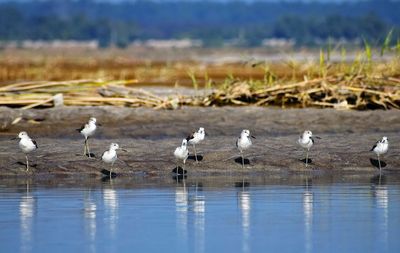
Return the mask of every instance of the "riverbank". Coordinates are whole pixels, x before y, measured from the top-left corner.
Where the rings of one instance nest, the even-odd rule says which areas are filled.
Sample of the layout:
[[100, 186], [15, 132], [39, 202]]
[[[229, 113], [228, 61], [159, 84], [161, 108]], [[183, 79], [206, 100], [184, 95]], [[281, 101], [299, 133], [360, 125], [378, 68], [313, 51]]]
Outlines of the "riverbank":
[[[234, 160], [239, 156], [235, 146], [235, 140], [242, 129], [249, 129], [256, 137], [253, 147], [244, 155], [250, 160], [243, 173], [256, 175], [260, 173], [280, 174], [303, 173], [324, 174], [335, 173], [368, 174], [372, 175], [380, 172], [371, 163], [371, 158], [375, 159], [375, 155], [369, 151], [373, 144], [383, 136], [388, 136], [390, 144], [390, 151], [383, 159], [387, 164], [383, 173], [395, 173], [400, 171], [400, 160], [397, 156], [400, 152], [400, 137], [398, 133], [400, 118], [397, 110], [380, 111], [342, 111], [326, 109], [291, 109], [285, 110], [250, 106], [248, 107], [230, 107], [214, 108], [186, 107], [176, 110], [156, 110], [148, 108], [90, 107], [68, 107], [38, 110], [19, 110], [7, 108], [0, 108], [0, 171], [3, 176], [26, 176], [25, 167], [19, 162], [24, 162], [24, 155], [20, 152], [16, 141], [9, 140], [20, 131], [26, 130], [37, 141], [39, 149], [29, 157], [34, 166], [28, 175], [40, 177], [51, 175], [69, 176], [76, 175], [103, 176], [101, 171], [109, 168], [98, 159], [113, 141], [129, 152], [119, 152], [120, 161], [115, 165], [115, 171], [122, 176], [154, 176], [169, 175], [175, 166], [173, 151], [191, 131], [203, 126], [209, 134], [205, 142], [196, 148], [204, 158], [198, 165], [192, 160], [188, 160], [186, 167], [189, 176], [227, 174], [237, 175], [243, 172], [240, 164]], [[90, 142], [91, 150], [97, 157], [91, 159], [83, 156], [83, 139], [75, 130], [91, 116], [96, 117], [102, 126]], [[307, 128], [323, 139], [317, 141], [310, 154], [313, 163], [306, 169], [302, 161], [305, 152], [298, 147], [296, 141], [300, 133]]]

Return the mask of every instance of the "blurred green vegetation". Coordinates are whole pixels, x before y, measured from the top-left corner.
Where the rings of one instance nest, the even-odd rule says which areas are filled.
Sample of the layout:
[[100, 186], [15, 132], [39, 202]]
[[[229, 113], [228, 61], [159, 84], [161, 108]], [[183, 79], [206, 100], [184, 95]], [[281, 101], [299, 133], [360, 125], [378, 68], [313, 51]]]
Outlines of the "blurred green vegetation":
[[0, 4], [0, 41], [15, 40], [98, 40], [103, 47], [113, 44], [119, 47], [124, 47], [134, 40], [184, 38], [201, 39], [205, 46], [221, 46], [229, 40], [234, 41], [236, 46], [259, 46], [262, 40], [266, 38], [275, 38], [294, 39], [297, 45], [313, 46], [323, 44], [332, 39], [350, 41], [358, 41], [362, 45], [364, 40], [371, 41], [372, 46], [382, 44], [388, 32], [392, 31], [393, 40], [399, 38], [400, 30], [400, 2], [384, 0], [380, 1], [368, 1], [357, 3], [329, 3], [305, 2], [291, 3], [286, 2], [276, 3], [259, 2], [249, 3], [237, 1], [225, 3], [217, 2], [163, 2], [141, 1], [115, 4], [109, 3], [93, 2], [89, 0], [75, 1], [40, 1], [20, 3], [6, 3]]

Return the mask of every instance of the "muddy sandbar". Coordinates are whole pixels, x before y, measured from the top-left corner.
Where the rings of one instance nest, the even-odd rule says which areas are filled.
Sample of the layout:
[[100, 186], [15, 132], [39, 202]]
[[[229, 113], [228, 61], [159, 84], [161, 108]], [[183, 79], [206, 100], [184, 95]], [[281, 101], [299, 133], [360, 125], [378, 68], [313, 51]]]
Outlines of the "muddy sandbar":
[[[375, 141], [386, 135], [390, 142], [390, 149], [383, 159], [388, 165], [382, 170], [386, 173], [400, 172], [400, 138], [399, 134], [400, 116], [399, 111], [340, 111], [328, 109], [284, 109], [256, 107], [248, 107], [186, 107], [176, 110], [157, 110], [146, 108], [92, 107], [72, 107], [24, 110], [5, 108], [0, 108], [0, 170], [2, 176], [26, 175], [24, 165], [18, 162], [24, 162], [24, 155], [18, 150], [17, 142], [9, 139], [24, 129], [38, 142], [39, 149], [29, 157], [35, 166], [29, 175], [39, 177], [56, 175], [61, 176], [81, 175], [100, 176], [103, 169], [109, 169], [99, 159], [103, 151], [107, 149], [111, 142], [116, 142], [129, 152], [119, 152], [120, 161], [115, 165], [115, 171], [121, 175], [131, 176], [136, 175], [153, 176], [170, 174], [175, 165], [173, 151], [190, 132], [201, 126], [205, 128], [208, 134], [206, 141], [197, 147], [203, 159], [198, 165], [192, 160], [188, 160], [186, 168], [193, 175], [239, 174], [243, 172], [241, 165], [234, 161], [239, 155], [235, 147], [235, 141], [242, 129], [249, 129], [256, 137], [253, 147], [244, 155], [251, 161], [243, 171], [247, 174], [282, 174], [305, 173], [321, 174], [334, 173], [375, 174], [379, 171], [370, 162], [375, 156], [370, 150]], [[102, 125], [94, 137], [90, 140], [91, 150], [97, 157], [91, 159], [83, 156], [83, 137], [75, 130], [91, 116], [95, 116]], [[323, 138], [317, 141], [309, 154], [313, 162], [307, 169], [300, 159], [304, 157], [304, 151], [299, 148], [296, 141], [300, 133], [307, 128]], [[22, 118], [17, 124], [11, 124], [16, 118]]]

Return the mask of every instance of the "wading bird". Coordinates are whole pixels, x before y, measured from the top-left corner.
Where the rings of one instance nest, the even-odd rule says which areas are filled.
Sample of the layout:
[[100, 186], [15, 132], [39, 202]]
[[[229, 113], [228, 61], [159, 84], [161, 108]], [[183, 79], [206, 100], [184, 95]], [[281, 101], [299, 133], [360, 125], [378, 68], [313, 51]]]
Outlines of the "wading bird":
[[96, 123], [96, 118], [92, 117], [91, 117], [87, 123], [80, 128], [75, 130], [77, 130], [80, 133], [85, 137], [84, 150], [84, 155], [86, 155], [87, 154], [90, 158], [91, 156], [88, 140], [90, 136], [92, 136], [95, 132], [97, 128]]
[[117, 156], [117, 149], [119, 149], [119, 145], [116, 143], [111, 143], [109, 150], [105, 151], [102, 156], [102, 161], [108, 164], [110, 164], [111, 162], [110, 172], [109, 174], [111, 179], [112, 173], [112, 169], [114, 164], [118, 157]]
[[251, 147], [252, 143], [251, 138], [255, 138], [254, 136], [250, 135], [250, 131], [248, 130], [242, 130], [241, 134], [237, 140], [236, 142], [236, 146], [240, 152], [242, 160], [242, 166], [244, 169], [244, 158], [243, 151], [244, 151]]
[[194, 146], [200, 143], [200, 142], [204, 140], [206, 134], [205, 133], [205, 129], [202, 127], [200, 127], [198, 131], [194, 132], [186, 138], [186, 139], [188, 143], [193, 145], [193, 146], [195, 157], [196, 162], [198, 162], [197, 154], [196, 150], [196, 146]]
[[28, 173], [29, 169], [29, 165], [28, 154], [38, 148], [36, 141], [32, 139], [28, 136], [27, 132], [24, 131], [19, 133], [17, 138], [13, 138], [14, 140], [18, 138], [20, 139], [19, 144], [19, 146], [22, 151], [25, 155], [26, 161], [26, 170]]
[[299, 145], [306, 150], [306, 168], [308, 165], [308, 156], [310, 148], [313, 146], [314, 142], [314, 137], [318, 139], [322, 139], [321, 138], [317, 136], [313, 136], [312, 132], [308, 130], [307, 130], [299, 137], [298, 142]]
[[380, 155], [387, 153], [389, 146], [388, 138], [385, 135], [382, 139], [382, 140], [377, 141], [375, 145], [374, 145], [370, 151], [372, 151], [377, 154], [379, 167], [380, 172], [381, 172], [381, 168]]
[[[174, 152], [174, 157], [175, 155], [176, 160], [179, 161], [180, 159], [183, 163], [183, 168], [182, 175], [184, 174], [185, 166], [186, 161], [189, 155], [189, 153], [187, 147], [187, 140], [185, 139], [183, 139], [181, 146], [176, 148]], [[177, 164], [177, 175], [178, 173], [178, 163], [177, 161]]]

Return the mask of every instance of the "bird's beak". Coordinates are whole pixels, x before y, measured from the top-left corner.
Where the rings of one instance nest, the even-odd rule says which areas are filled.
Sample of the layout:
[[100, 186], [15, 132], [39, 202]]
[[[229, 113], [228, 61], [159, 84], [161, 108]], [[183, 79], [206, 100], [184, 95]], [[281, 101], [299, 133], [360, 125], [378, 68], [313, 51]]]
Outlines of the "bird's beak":
[[255, 139], [257, 138], [252, 135], [251, 136], [251, 137]]
[[208, 132], [205, 132], [205, 136], [209, 136]]
[[102, 124], [98, 123], [97, 122], [97, 126], [102, 126]]
[[129, 152], [125, 149], [121, 149], [122, 151], [127, 152]]
[[17, 140], [17, 137], [14, 137], [9, 140]]
[[317, 136], [313, 136], [317, 139], [321, 139], [321, 137]]

